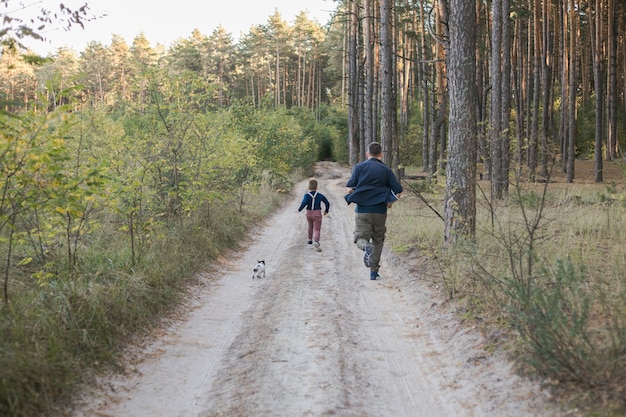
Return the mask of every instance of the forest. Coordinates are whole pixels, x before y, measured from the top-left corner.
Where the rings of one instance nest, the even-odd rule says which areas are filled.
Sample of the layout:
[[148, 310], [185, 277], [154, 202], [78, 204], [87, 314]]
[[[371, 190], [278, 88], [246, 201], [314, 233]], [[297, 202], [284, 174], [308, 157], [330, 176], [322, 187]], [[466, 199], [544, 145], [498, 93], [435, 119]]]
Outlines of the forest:
[[[516, 311], [493, 319], [519, 332], [534, 372], [587, 389], [596, 389], [623, 409], [623, 388], [626, 383], [626, 298], [622, 252], [615, 253], [607, 283], [584, 286], [585, 270], [557, 260], [558, 282], [536, 279], [537, 238], [545, 217], [546, 189], [524, 188], [524, 184], [547, 186], [558, 173], [570, 185], [581, 179], [575, 168], [582, 161], [592, 161], [593, 183], [605, 183], [606, 167], [622, 162], [626, 136], [626, 3], [616, 0], [499, 0], [470, 2], [461, 0], [343, 0], [333, 2], [334, 17], [320, 25], [303, 12], [289, 23], [277, 11], [237, 40], [221, 26], [207, 33], [191, 27], [189, 36], [166, 48], [140, 34], [130, 42], [115, 34], [108, 45], [93, 41], [81, 52], [62, 46], [49, 56], [37, 56], [19, 42], [26, 37], [41, 38], [41, 29], [57, 18], [71, 30], [89, 23], [89, 7], [71, 11], [61, 4], [58, 15], [42, 9], [38, 22], [23, 22], [10, 16], [10, 0], [2, 0], [0, 36], [0, 268], [3, 286], [0, 300], [0, 414], [15, 416], [61, 413], [84, 369], [99, 363], [114, 363], [122, 342], [155, 324], [161, 314], [177, 305], [198, 269], [238, 243], [252, 224], [267, 215], [318, 160], [332, 160], [351, 166], [364, 158], [367, 143], [381, 141], [389, 164], [401, 178], [410, 173], [424, 180], [414, 185], [434, 199], [443, 198], [445, 225], [435, 234], [439, 251], [458, 250], [466, 255], [479, 255], [474, 245], [482, 241], [478, 178], [489, 187], [482, 191], [492, 222], [498, 206], [518, 204], [524, 217], [532, 208], [538, 221], [523, 217], [528, 240], [501, 237], [513, 269], [512, 287], [498, 277], [478, 283]], [[609, 183], [606, 192], [588, 198], [599, 199], [614, 225], [623, 217], [625, 191]], [[565, 348], [547, 337], [555, 328], [537, 326], [556, 317], [572, 329], [565, 344], [569, 358], [553, 354]], [[462, 285], [454, 285], [450, 297], [457, 296]], [[552, 307], [570, 313], [555, 316]], [[541, 292], [557, 288], [571, 293]]]

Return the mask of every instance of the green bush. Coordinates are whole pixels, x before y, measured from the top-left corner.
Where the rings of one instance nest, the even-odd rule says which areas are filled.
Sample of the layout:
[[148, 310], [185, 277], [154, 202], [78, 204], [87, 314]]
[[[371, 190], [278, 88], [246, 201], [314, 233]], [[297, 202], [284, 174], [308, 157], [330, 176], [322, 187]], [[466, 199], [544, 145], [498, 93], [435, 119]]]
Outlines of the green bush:
[[[247, 108], [215, 114], [164, 112], [162, 121], [154, 117], [154, 107], [144, 112], [128, 113], [115, 122], [104, 113], [85, 114], [87, 123], [78, 125], [75, 114], [55, 116], [45, 133], [36, 129], [53, 116], [37, 115], [6, 117], [0, 114], [0, 123], [16, 126], [0, 138], [0, 148], [19, 150], [21, 154], [5, 152], [7, 159], [0, 182], [8, 192], [5, 201], [15, 212], [1, 218], [0, 247], [5, 275], [0, 313], [0, 415], [13, 416], [54, 415], [61, 412], [63, 404], [86, 373], [102, 366], [113, 366], [125, 341], [150, 329], [182, 299], [187, 283], [224, 251], [234, 248], [252, 224], [272, 211], [281, 202], [290, 185], [292, 171], [313, 164], [315, 145], [286, 110], [260, 110]], [[181, 117], [194, 121], [194, 131], [170, 129], [182, 126]]]
[[623, 246], [619, 224], [623, 224], [623, 212], [613, 205], [611, 228], [605, 216], [598, 215], [600, 209], [592, 203], [594, 196], [582, 197], [577, 193], [562, 198], [532, 185], [516, 184], [516, 191], [507, 201], [484, 205], [490, 209], [479, 212], [476, 242], [457, 249], [460, 256], [451, 260], [450, 272], [457, 276], [468, 275], [471, 279], [459, 287], [474, 315], [490, 317], [492, 325], [511, 329], [518, 337], [512, 347], [517, 354], [516, 358], [528, 365], [548, 381], [571, 384], [581, 390], [592, 390], [620, 403], [624, 401], [616, 387], [623, 386], [626, 381], [626, 290], [623, 285], [623, 256], [610, 248]]
[[240, 213], [236, 200], [227, 201], [210, 212], [196, 212], [180, 227], [163, 224], [153, 230], [153, 236], [139, 264], [131, 265], [128, 261], [128, 251], [124, 248], [125, 240], [114, 241], [112, 230], [101, 229], [102, 240], [93, 237], [95, 242], [108, 241], [106, 248], [98, 245], [84, 249], [84, 262], [79, 270], [71, 274], [60, 275], [39, 283], [26, 275], [20, 278], [21, 286], [8, 305], [2, 305], [0, 311], [0, 415], [13, 416], [53, 415], [61, 410], [87, 369], [114, 365], [125, 341], [152, 328], [172, 308], [178, 304], [185, 292], [185, 285], [195, 279], [196, 274], [222, 253], [235, 247], [245, 235], [248, 228], [258, 220], [259, 213], [268, 213], [282, 201], [278, 192], [276, 198], [257, 198], [252, 194], [249, 200], [261, 202], [262, 206], [246, 206], [250, 209]]
[[545, 282], [533, 286], [530, 294], [515, 281], [509, 281], [509, 287], [505, 289], [511, 300], [508, 307], [513, 327], [518, 331], [524, 342], [521, 347], [526, 353], [523, 358], [541, 374], [554, 380], [574, 382], [582, 387], [596, 387], [615, 382], [616, 378], [622, 377], [623, 370], [614, 368], [614, 358], [619, 357], [619, 350], [626, 348], [626, 341], [617, 333], [613, 339], [616, 344], [612, 345], [603, 337], [598, 337], [598, 332], [593, 330], [591, 325], [592, 309], [596, 301], [590, 291], [584, 266], [577, 266], [566, 260], [557, 260], [553, 269], [543, 271]]

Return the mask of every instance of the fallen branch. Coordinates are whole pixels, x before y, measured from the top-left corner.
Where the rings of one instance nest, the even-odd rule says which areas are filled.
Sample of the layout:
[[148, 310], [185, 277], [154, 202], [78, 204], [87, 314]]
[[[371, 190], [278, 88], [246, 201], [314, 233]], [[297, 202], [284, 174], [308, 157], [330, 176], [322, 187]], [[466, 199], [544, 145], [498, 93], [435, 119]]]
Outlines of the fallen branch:
[[429, 208], [443, 221], [445, 222], [445, 221], [442, 215], [434, 208], [428, 202], [419, 191], [418, 189], [411, 184], [405, 180], [401, 180], [406, 184], [417, 197]]

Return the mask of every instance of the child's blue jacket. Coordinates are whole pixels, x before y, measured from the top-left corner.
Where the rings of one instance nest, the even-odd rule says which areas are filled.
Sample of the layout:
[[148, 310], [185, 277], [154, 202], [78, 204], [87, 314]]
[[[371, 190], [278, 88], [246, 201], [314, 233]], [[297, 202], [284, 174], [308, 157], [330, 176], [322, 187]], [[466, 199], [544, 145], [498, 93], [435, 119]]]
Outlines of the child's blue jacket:
[[303, 198], [300, 206], [297, 211], [300, 211], [306, 207], [308, 211], [309, 210], [321, 210], [321, 204], [324, 203], [325, 205], [325, 212], [327, 213], [329, 212], [330, 204], [328, 200], [324, 195], [320, 193], [315, 191], [311, 191], [306, 193]]

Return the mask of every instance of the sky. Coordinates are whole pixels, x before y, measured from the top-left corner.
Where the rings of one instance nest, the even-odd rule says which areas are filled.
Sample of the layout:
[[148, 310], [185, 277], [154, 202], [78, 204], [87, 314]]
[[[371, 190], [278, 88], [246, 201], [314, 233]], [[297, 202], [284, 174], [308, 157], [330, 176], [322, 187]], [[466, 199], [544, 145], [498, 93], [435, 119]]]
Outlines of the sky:
[[210, 35], [220, 24], [232, 35], [235, 42], [242, 33], [246, 34], [253, 25], [267, 23], [269, 17], [277, 10], [284, 20], [292, 24], [300, 11], [306, 11], [309, 18], [323, 25], [328, 22], [336, 5], [332, 0], [171, 0], [167, 1], [150, 0], [13, 0], [9, 3], [14, 10], [18, 4], [27, 4], [26, 9], [14, 11], [11, 16], [27, 17], [37, 13], [43, 7], [56, 11], [61, 2], [70, 8], [77, 9], [85, 3], [89, 6], [89, 15], [104, 16], [85, 23], [85, 29], [75, 25], [69, 32], [57, 27], [50, 27], [43, 35], [48, 41], [25, 41], [24, 43], [35, 52], [42, 55], [52, 53], [62, 46], [68, 46], [81, 53], [90, 41], [97, 41], [105, 45], [110, 45], [112, 34], [121, 35], [130, 46], [134, 38], [142, 32], [153, 46], [160, 44], [169, 46], [176, 40], [189, 37], [195, 28], [205, 35]]

